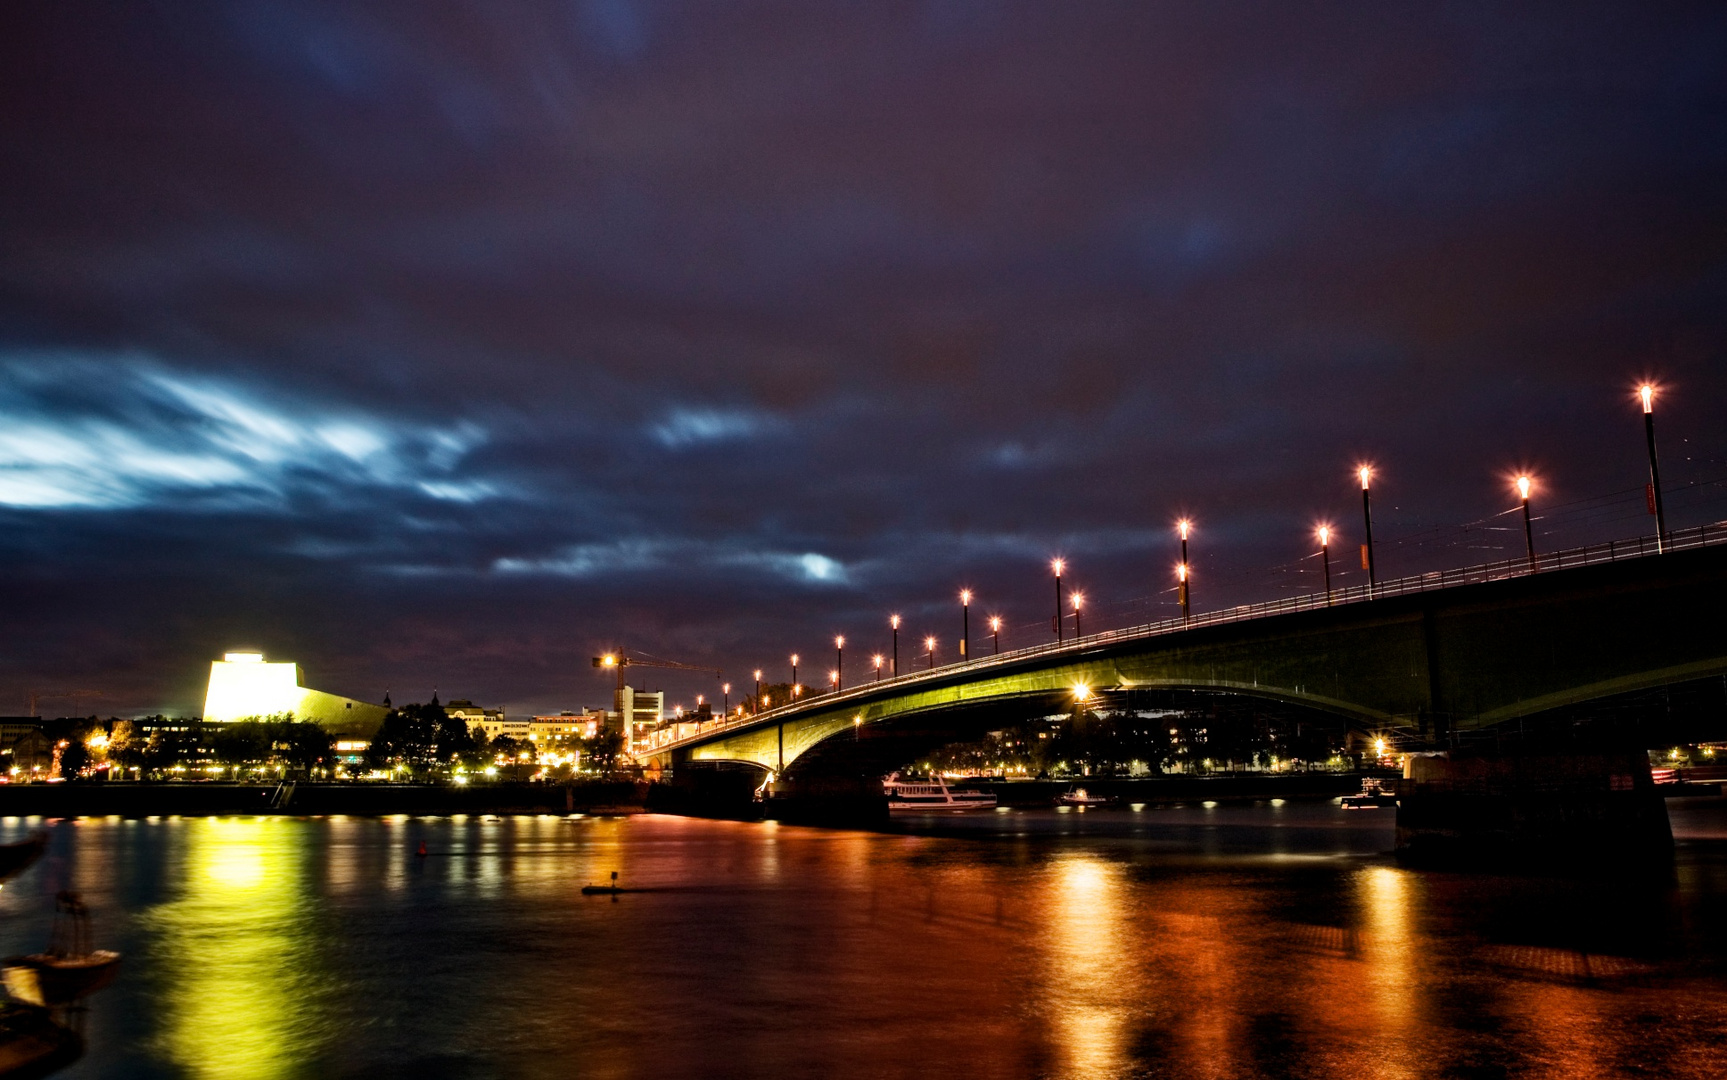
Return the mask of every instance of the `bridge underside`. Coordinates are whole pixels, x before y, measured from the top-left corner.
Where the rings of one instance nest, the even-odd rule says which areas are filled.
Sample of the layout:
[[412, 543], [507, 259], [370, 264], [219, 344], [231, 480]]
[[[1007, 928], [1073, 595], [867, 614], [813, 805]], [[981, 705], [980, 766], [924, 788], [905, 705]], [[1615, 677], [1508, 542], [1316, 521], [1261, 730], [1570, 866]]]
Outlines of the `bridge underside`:
[[1582, 568], [1124, 641], [1091, 643], [1056, 652], [957, 667], [916, 682], [862, 689], [712, 735], [663, 752], [661, 762], [738, 761], [785, 774], [882, 774], [932, 748], [1073, 707], [1076, 687], [1108, 697], [1116, 691], [1153, 688], [1243, 694], [1325, 711], [1367, 730], [1396, 728], [1444, 745], [1453, 732], [1475, 730], [1597, 699], [1727, 673], [1727, 546]]

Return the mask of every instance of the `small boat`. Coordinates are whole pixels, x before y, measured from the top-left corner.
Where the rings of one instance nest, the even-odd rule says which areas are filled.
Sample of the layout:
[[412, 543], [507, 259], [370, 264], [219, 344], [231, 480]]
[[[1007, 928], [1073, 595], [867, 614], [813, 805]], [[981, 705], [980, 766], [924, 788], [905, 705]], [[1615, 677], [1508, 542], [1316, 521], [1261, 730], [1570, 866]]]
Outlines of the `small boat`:
[[993, 809], [997, 806], [997, 797], [992, 793], [966, 789], [950, 789], [940, 777], [933, 777], [929, 782], [917, 783], [900, 781], [896, 772], [884, 780], [883, 787], [890, 812], [958, 812]]
[[45, 849], [48, 835], [45, 831], [40, 831], [25, 840], [8, 844], [0, 844], [0, 882], [4, 882], [27, 868], [39, 858]]
[[1340, 799], [1340, 806], [1346, 810], [1376, 809], [1396, 806], [1396, 797], [1395, 784], [1388, 790], [1385, 782], [1382, 778], [1369, 777], [1362, 779], [1362, 790], [1355, 795], [1345, 796]]
[[76, 893], [63, 891], [56, 897], [56, 917], [48, 948], [42, 953], [8, 957], [0, 961], [0, 982], [14, 999], [34, 1006], [50, 1008], [68, 1005], [109, 985], [117, 975], [121, 956], [117, 951], [89, 949], [88, 911]]
[[1106, 805], [1111, 801], [1110, 797], [1090, 794], [1084, 787], [1075, 787], [1058, 797], [1058, 805], [1081, 807], [1093, 807]]

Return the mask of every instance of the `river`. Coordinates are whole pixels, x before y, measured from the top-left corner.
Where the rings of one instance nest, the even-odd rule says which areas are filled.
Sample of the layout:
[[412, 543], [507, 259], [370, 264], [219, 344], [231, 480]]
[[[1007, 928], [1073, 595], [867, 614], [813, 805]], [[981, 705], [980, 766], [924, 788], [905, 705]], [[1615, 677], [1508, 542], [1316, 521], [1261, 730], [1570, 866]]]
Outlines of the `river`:
[[[49, 855], [0, 891], [5, 951], [34, 950], [46, 938], [55, 889], [78, 888], [94, 913], [96, 944], [125, 952], [123, 974], [80, 1018], [89, 1050], [60, 1077], [138, 1077], [861, 1077], [952, 1078], [1617, 1076], [1720, 1077], [1727, 1067], [1727, 804], [1715, 799], [1673, 803], [1679, 851], [1673, 876], [1573, 878], [1409, 871], [1390, 859], [1392, 811], [1343, 812], [1330, 803], [1289, 801], [1236, 806], [1013, 812], [909, 823], [903, 832], [877, 833], [664, 817], [82, 819], [52, 823]], [[581, 896], [615, 871], [632, 894]], [[43, 822], [5, 818], [0, 839], [17, 839]]]

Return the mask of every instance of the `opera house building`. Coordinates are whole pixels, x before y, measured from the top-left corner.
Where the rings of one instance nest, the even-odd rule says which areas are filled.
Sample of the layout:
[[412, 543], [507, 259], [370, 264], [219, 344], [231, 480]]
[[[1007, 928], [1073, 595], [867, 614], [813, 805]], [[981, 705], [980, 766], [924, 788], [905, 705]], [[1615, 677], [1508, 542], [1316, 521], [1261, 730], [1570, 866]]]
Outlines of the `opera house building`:
[[315, 722], [334, 734], [355, 735], [369, 740], [389, 711], [387, 707], [303, 687], [299, 665], [291, 662], [265, 662], [263, 654], [255, 652], [230, 652], [212, 664], [203, 716], [206, 721], [226, 722], [290, 715], [296, 720]]

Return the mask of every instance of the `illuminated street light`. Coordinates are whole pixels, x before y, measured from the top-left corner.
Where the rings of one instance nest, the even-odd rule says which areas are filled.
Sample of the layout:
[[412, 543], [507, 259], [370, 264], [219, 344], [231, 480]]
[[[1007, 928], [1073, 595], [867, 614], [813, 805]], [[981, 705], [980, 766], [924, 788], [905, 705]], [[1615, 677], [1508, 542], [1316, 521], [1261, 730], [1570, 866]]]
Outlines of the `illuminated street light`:
[[932, 636], [927, 636], [924, 641], [928, 658], [928, 667], [933, 670], [933, 658], [936, 645], [936, 638]]
[[835, 639], [836, 653], [836, 668], [833, 681], [836, 691], [843, 688], [843, 648], [845, 641], [844, 635], [836, 635]]
[[1520, 497], [1525, 528], [1527, 557], [1530, 571], [1535, 572], [1537, 568], [1537, 559], [1533, 544], [1532, 523], [1530, 504], [1530, 497], [1532, 482], [1528, 475], [1520, 475], [1516, 478], [1515, 485]]
[[1363, 547], [1363, 569], [1368, 573], [1368, 593], [1372, 597], [1376, 584], [1376, 573], [1371, 526], [1370, 483], [1372, 472], [1371, 466], [1363, 464], [1356, 471], [1362, 487], [1364, 516], [1365, 540]]
[[1324, 572], [1324, 581], [1325, 591], [1328, 607], [1332, 602], [1332, 594], [1329, 567], [1329, 555], [1328, 551], [1331, 532], [1330, 526], [1320, 526], [1317, 531], [1318, 538], [1321, 545], [1322, 564]]
[[730, 713], [729, 698], [730, 683], [722, 683], [723, 700], [722, 707], [722, 713]]
[[880, 654], [876, 654], [872, 656], [872, 665], [874, 669], [874, 680], [880, 682], [881, 672], [884, 662], [884, 657]]
[[1052, 623], [1058, 643], [1062, 642], [1063, 601], [1064, 597], [1062, 583], [1062, 577], [1065, 566], [1064, 559], [1056, 558], [1050, 563], [1055, 577], [1056, 601], [1055, 616]]
[[755, 682], [755, 711], [759, 713], [762, 709], [763, 705], [761, 683], [763, 673], [761, 669], [754, 669], [753, 674]]
[[969, 604], [973, 593], [968, 589], [961, 589], [960, 598], [962, 605], [962, 636], [960, 640], [960, 659], [963, 664], [969, 657]]
[[1190, 563], [1188, 555], [1188, 541], [1191, 525], [1190, 520], [1183, 518], [1177, 522], [1181, 547], [1179, 597], [1184, 623], [1189, 621], [1191, 612], [1190, 597], [1190, 576], [1188, 570]]
[[861, 724], [863, 719], [861, 715], [854, 715], [853, 721], [854, 723], [854, 739], [861, 741]]
[[[1188, 565], [1184, 562], [1178, 562], [1176, 569], [1178, 581], [1178, 594], [1185, 598], [1188, 578]], [[1184, 602], [1183, 620], [1185, 625], [1189, 619]]]
[[840, 689], [840, 674], [837, 670], [829, 671], [829, 681], [833, 686], [836, 693]]
[[993, 641], [993, 655], [999, 655], [999, 633], [1003, 619], [999, 616], [992, 616], [989, 620]]
[[1076, 591], [1070, 595], [1074, 613], [1076, 630], [1076, 641], [1083, 636], [1081, 617], [1081, 613], [1084, 601], [1084, 595], [1082, 591]]
[[790, 657], [791, 671], [791, 682], [790, 695], [795, 698], [801, 694], [801, 687], [798, 680], [798, 674], [799, 654], [792, 654]]
[[1650, 509], [1657, 519], [1657, 552], [1664, 552], [1667, 537], [1662, 490], [1659, 476], [1653, 415], [1653, 403], [1657, 388], [1653, 384], [1645, 383], [1639, 389], [1645, 420], [1646, 440], [1650, 471], [1650, 479], [1647, 486], [1647, 493]]
[[897, 635], [901, 620], [899, 615], [895, 614], [890, 617], [890, 626], [892, 630], [892, 665], [890, 675], [896, 678], [898, 673], [898, 658]]

